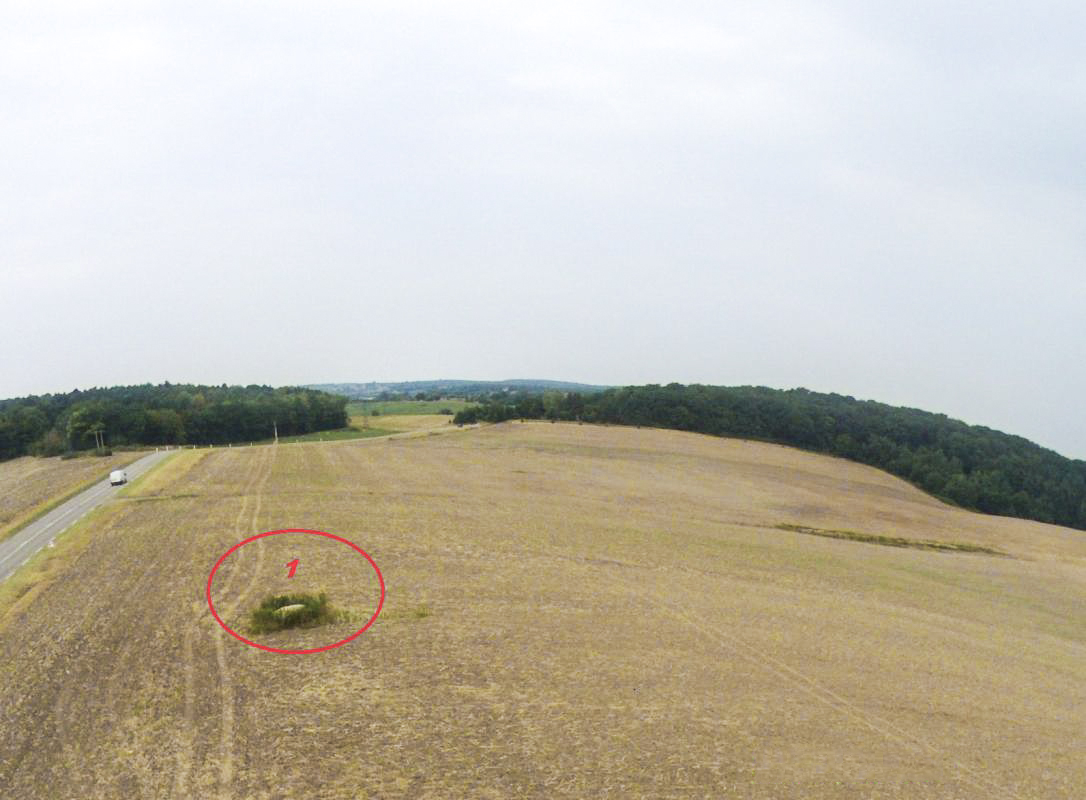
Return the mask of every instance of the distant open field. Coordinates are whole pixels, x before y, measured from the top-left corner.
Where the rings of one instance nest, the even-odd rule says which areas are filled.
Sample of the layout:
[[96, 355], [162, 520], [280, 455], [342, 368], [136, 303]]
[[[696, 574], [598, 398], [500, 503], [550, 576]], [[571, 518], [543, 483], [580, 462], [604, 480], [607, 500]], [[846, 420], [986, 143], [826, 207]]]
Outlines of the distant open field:
[[[539, 423], [509, 424], [415, 437], [182, 452], [91, 520], [93, 534], [60, 578], [0, 620], [0, 785], [10, 797], [429, 798], [745, 798], [1067, 800], [1086, 796], [1086, 534], [1037, 523], [980, 516], [944, 506], [899, 480], [863, 466], [776, 446], [666, 431]], [[372, 629], [344, 647], [312, 655], [282, 655], [248, 648], [215, 625], [202, 598], [209, 570], [224, 551], [253, 533], [287, 527], [319, 529], [348, 538], [375, 558], [387, 584], [386, 607]], [[237, 628], [265, 594], [287, 590], [326, 591], [334, 604], [364, 620], [375, 606], [379, 588], [364, 560], [329, 540], [299, 534], [257, 540], [223, 564], [212, 588], [216, 609]], [[257, 641], [279, 648], [316, 648], [350, 634], [359, 622], [268, 634]], [[934, 543], [984, 547], [1006, 555], [927, 548]]]
[[376, 417], [369, 417], [361, 416], [351, 417], [351, 424], [355, 427], [360, 427], [368, 421], [368, 425], [400, 432], [448, 428], [451, 424], [452, 417], [447, 415], [429, 414], [411, 414], [393, 415], [389, 414]]
[[340, 440], [369, 438], [389, 435], [398, 431], [394, 429], [372, 426], [355, 425], [355, 419], [352, 419], [350, 424], [347, 428], [330, 430], [280, 438], [280, 443], [285, 444], [304, 442], [339, 441]]
[[431, 401], [427, 400], [417, 401], [361, 401], [348, 403], [347, 410], [349, 415], [371, 414], [376, 410], [379, 415], [403, 415], [422, 414], [431, 415], [438, 414], [446, 408], [454, 413], [476, 403], [472, 401], [454, 399]]
[[452, 418], [447, 415], [415, 413], [372, 416], [364, 414], [357, 414], [349, 418], [348, 428], [316, 432], [297, 436], [281, 437], [279, 443], [286, 444], [302, 442], [316, 442], [371, 438], [440, 427], [449, 425]]
[[[453, 418], [446, 415], [432, 414], [409, 414], [372, 417], [368, 415], [359, 414], [349, 418], [348, 427], [327, 431], [319, 431], [292, 436], [279, 436], [279, 444], [295, 444], [301, 442], [339, 442], [352, 439], [373, 439], [378, 436], [389, 436], [395, 433], [403, 433], [447, 426]], [[270, 444], [272, 440], [266, 440], [257, 444]]]
[[0, 463], [0, 540], [7, 537], [23, 524], [47, 510], [59, 500], [91, 482], [106, 477], [110, 471], [132, 462], [143, 454], [136, 452], [124, 452], [104, 457], [86, 456], [72, 459], [23, 457]]

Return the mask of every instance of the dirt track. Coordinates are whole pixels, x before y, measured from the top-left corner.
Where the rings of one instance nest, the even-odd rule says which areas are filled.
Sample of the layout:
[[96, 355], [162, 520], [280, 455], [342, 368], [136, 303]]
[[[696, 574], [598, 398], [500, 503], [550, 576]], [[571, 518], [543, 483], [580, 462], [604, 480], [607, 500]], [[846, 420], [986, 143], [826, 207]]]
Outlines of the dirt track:
[[[1080, 532], [953, 511], [874, 470], [782, 448], [657, 431], [516, 424], [434, 438], [199, 452], [98, 519], [95, 540], [64, 576], [0, 633], [0, 783], [10, 797], [613, 797], [1078, 798], [1086, 791], [1086, 633], [1080, 623], [1086, 589], [1086, 547]], [[253, 533], [282, 527], [317, 528], [349, 537], [376, 558], [388, 584], [387, 606], [374, 628], [344, 648], [309, 656], [283, 656], [245, 647], [213, 624], [202, 595], [210, 566], [229, 546]], [[375, 599], [372, 574], [326, 541], [263, 542], [241, 549], [213, 584], [216, 607], [235, 624], [262, 594], [287, 588], [326, 588], [335, 602], [363, 614]], [[781, 523], [973, 542], [1009, 551], [1015, 558], [921, 552], [824, 539], [778, 530]], [[272, 635], [276, 647], [315, 647], [351, 632], [344, 625]], [[303, 564], [292, 584], [283, 564], [291, 554]]]

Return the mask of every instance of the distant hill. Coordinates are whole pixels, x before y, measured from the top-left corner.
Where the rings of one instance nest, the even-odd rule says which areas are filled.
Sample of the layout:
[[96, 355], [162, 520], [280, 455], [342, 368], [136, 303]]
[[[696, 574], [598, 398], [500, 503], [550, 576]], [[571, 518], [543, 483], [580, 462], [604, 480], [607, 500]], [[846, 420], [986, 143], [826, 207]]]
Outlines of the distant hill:
[[539, 379], [513, 379], [501, 381], [479, 381], [456, 379], [439, 379], [435, 380], [399, 382], [336, 383], [308, 384], [307, 388], [344, 396], [354, 400], [365, 400], [397, 396], [413, 396], [420, 393], [473, 398], [499, 393], [525, 392], [536, 393], [548, 390], [557, 390], [565, 392], [595, 393], [610, 388], [605, 386]]
[[673, 384], [614, 388], [590, 395], [576, 392], [495, 396], [457, 413], [454, 422], [497, 421], [519, 418], [543, 418], [667, 428], [786, 444], [875, 466], [907, 480], [931, 494], [965, 508], [1086, 529], [1086, 461], [1069, 459], [1023, 438], [925, 411], [798, 389], [784, 391], [761, 387], [730, 387]]

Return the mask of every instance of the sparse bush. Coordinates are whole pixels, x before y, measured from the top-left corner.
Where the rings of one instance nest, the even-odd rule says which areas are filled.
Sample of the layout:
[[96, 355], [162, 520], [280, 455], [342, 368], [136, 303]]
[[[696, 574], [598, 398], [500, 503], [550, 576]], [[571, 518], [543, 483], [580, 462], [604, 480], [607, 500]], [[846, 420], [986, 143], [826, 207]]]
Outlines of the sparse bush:
[[251, 633], [267, 633], [293, 627], [312, 627], [336, 621], [336, 613], [329, 603], [326, 593], [322, 592], [317, 595], [306, 593], [270, 596], [266, 597], [259, 606], [250, 613], [249, 628]]

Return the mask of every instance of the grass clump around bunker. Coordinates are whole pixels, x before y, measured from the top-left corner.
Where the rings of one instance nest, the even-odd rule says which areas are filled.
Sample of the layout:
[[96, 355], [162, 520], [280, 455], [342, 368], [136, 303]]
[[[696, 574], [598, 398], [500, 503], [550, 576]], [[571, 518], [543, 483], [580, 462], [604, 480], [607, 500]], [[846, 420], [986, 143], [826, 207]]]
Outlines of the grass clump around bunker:
[[269, 596], [264, 599], [258, 607], [250, 612], [249, 628], [252, 633], [268, 633], [290, 628], [301, 627], [306, 628], [330, 623], [336, 621], [338, 614], [328, 601], [327, 595], [322, 592], [318, 594], [304, 593]]

